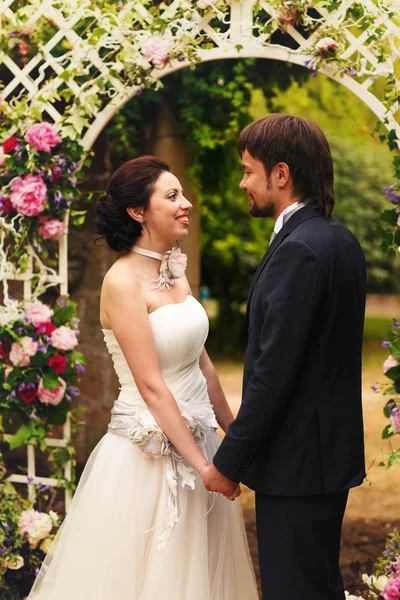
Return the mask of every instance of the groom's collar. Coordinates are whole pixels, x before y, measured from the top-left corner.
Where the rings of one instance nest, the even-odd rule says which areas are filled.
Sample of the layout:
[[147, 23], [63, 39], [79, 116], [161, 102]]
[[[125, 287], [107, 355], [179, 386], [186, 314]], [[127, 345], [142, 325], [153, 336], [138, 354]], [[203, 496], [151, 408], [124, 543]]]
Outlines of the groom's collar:
[[306, 205], [291, 216], [283, 226], [270, 245], [261, 262], [252, 280], [248, 294], [247, 307], [249, 307], [250, 300], [256, 283], [269, 259], [285, 237], [286, 237], [301, 223], [309, 219], [316, 218], [324, 218], [322, 214], [320, 213], [310, 205]]

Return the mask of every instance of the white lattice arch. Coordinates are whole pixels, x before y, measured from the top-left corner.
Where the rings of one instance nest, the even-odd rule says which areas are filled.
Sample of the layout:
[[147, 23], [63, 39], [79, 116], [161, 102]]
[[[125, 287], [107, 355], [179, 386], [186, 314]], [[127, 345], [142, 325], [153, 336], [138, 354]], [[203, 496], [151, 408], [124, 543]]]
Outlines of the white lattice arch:
[[[159, 15], [165, 23], [165, 31], [154, 31], [154, 17], [149, 10], [150, 0], [126, 2], [114, 13], [105, 10], [101, 1], [91, 5], [90, 0], [29, 0], [30, 9], [21, 14], [13, 9], [14, 0], [0, 0], [0, 18], [10, 39], [22, 28], [28, 29], [47, 22], [55, 31], [26, 64], [20, 64], [12, 55], [0, 50], [0, 61], [11, 75], [0, 97], [12, 104], [14, 99], [25, 93], [33, 106], [36, 102], [48, 118], [59, 124], [64, 136], [79, 137], [85, 149], [89, 150], [100, 133], [119, 109], [142, 89], [178, 70], [198, 62], [244, 58], [258, 58], [278, 60], [304, 66], [306, 60], [312, 61], [318, 71], [330, 77], [346, 87], [366, 104], [384, 124], [400, 138], [400, 113], [398, 101], [400, 86], [400, 18], [393, 6], [400, 8], [399, 0], [391, 2], [392, 14], [377, 0], [342, 0], [334, 11], [329, 11], [329, 2], [321, 9], [321, 2], [294, 0], [294, 4], [303, 9], [303, 18], [309, 23], [313, 22], [305, 7], [318, 4], [319, 24], [309, 37], [289, 23], [284, 28], [298, 46], [296, 50], [272, 43], [271, 36], [281, 24], [278, 18], [289, 4], [283, 0], [214, 0], [210, 2], [191, 0], [168, 0], [163, 4], [168, 6]], [[153, 35], [160, 36], [170, 44], [169, 58], [162, 69], [143, 52], [144, 43]], [[58, 271], [46, 274], [48, 283], [59, 285], [62, 293], [67, 293], [67, 235], [60, 242]], [[326, 36], [340, 39], [340, 61], [320, 60], [314, 45]], [[22, 275], [11, 269], [5, 271], [5, 278], [24, 280], [24, 296], [27, 300], [31, 294], [31, 279], [35, 275], [32, 268]], [[56, 485], [57, 481], [36, 476], [34, 448], [28, 447], [28, 475], [45, 484]], [[367, 24], [348, 15], [354, 5], [362, 6], [363, 14], [370, 19]], [[391, 82], [392, 89], [378, 92], [374, 82], [381, 79]], [[64, 112], [60, 109], [60, 94], [72, 93]], [[69, 422], [64, 430], [64, 440], [50, 441], [52, 445], [64, 445], [69, 438]], [[13, 474], [10, 480], [26, 483], [27, 477]], [[351, 76], [342, 73], [346, 65], [357, 72]], [[26, 116], [28, 122], [34, 120], [33, 112]], [[265, 14], [271, 26], [265, 29]], [[60, 52], [63, 43], [70, 48]], [[87, 28], [85, 19], [93, 21]], [[205, 39], [209, 47], [203, 47]]]

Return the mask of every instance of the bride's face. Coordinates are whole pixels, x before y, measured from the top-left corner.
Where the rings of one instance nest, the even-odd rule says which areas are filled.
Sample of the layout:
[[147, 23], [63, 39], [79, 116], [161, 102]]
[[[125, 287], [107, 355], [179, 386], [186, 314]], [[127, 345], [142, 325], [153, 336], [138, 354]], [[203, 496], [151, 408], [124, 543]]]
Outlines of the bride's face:
[[164, 240], [170, 243], [188, 236], [189, 220], [189, 212], [193, 205], [184, 196], [182, 187], [178, 179], [171, 173], [167, 172], [163, 172], [157, 181], [152, 195], [150, 199], [149, 207], [144, 214], [146, 220], [146, 224], [151, 234], [156, 234]]

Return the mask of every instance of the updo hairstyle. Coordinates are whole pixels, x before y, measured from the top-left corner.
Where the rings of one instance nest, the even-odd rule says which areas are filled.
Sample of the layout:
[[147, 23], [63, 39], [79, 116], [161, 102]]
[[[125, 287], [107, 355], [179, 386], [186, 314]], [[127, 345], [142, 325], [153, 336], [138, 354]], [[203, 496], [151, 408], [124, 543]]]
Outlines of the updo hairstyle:
[[166, 163], [155, 157], [149, 155], [128, 161], [121, 165], [112, 176], [108, 184], [105, 195], [97, 201], [96, 210], [96, 231], [105, 238], [108, 245], [115, 252], [126, 252], [134, 245], [142, 233], [143, 229], [142, 224], [130, 216], [127, 211], [127, 207], [136, 208], [142, 207], [147, 210], [156, 182], [164, 171], [170, 172], [170, 168]]

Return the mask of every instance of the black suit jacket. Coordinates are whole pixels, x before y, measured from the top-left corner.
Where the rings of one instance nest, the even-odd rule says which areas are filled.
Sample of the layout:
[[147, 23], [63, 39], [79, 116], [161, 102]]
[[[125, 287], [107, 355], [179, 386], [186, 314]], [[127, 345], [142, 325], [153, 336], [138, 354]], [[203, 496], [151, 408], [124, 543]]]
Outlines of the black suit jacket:
[[306, 206], [290, 217], [267, 250], [251, 284], [248, 301], [248, 344], [245, 358], [242, 402], [238, 415], [213, 459], [218, 470], [235, 482], [242, 481], [254, 490], [271, 495], [308, 495], [332, 493], [360, 485], [365, 475], [361, 391], [361, 358], [366, 289], [366, 269], [364, 256], [359, 244], [351, 232], [335, 219], [326, 219], [312, 207]]

